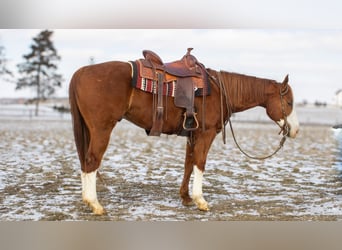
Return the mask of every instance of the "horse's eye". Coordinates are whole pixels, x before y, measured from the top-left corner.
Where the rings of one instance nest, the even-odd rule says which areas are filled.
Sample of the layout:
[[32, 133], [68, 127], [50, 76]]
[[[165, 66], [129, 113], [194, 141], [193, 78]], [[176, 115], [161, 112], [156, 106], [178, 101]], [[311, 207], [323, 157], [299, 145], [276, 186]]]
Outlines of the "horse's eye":
[[291, 108], [293, 106], [293, 102], [287, 102], [287, 103]]

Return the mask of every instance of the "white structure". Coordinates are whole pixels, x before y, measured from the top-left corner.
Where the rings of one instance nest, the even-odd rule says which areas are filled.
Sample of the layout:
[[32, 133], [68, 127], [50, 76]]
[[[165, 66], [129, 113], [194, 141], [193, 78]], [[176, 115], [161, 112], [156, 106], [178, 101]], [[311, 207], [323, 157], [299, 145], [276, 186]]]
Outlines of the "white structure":
[[342, 107], [342, 89], [341, 89], [337, 91], [336, 94], [335, 98], [336, 100], [336, 104], [338, 107]]

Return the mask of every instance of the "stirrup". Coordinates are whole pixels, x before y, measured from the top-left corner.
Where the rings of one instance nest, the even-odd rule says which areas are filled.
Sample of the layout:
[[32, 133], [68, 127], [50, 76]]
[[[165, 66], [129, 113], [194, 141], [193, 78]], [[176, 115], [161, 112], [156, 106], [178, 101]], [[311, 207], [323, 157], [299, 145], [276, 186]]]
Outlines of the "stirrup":
[[[184, 113], [183, 128], [184, 130], [189, 131], [193, 131], [197, 129], [198, 129], [199, 125], [198, 121], [196, 115], [197, 117], [197, 113], [193, 113], [193, 116], [192, 117], [188, 117], [185, 111]], [[194, 118], [195, 122], [195, 127], [187, 127], [186, 124], [186, 120], [189, 118]]]

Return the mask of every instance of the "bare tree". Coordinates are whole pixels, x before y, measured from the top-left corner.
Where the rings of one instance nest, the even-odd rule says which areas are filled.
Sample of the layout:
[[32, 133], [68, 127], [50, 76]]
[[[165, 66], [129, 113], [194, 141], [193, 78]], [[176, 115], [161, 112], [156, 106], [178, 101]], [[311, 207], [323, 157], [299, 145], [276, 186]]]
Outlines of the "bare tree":
[[12, 77], [13, 75], [11, 71], [7, 68], [7, 61], [5, 54], [5, 48], [2, 46], [0, 46], [0, 77], [4, 77], [5, 80], [10, 80], [5, 77], [8, 76]]

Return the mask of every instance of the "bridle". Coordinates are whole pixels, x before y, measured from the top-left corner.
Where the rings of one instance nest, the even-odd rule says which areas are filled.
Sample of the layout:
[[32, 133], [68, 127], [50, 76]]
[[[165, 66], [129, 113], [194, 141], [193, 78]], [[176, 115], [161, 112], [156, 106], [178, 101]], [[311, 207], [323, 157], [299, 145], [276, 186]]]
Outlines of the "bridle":
[[289, 134], [290, 130], [290, 126], [287, 120], [287, 116], [285, 111], [284, 100], [284, 96], [288, 93], [289, 89], [288, 85], [286, 83], [286, 88], [284, 89], [280, 88], [279, 92], [280, 96], [282, 112], [283, 116], [284, 123], [280, 130], [279, 134], [283, 133], [283, 136], [287, 136]]
[[[226, 134], [225, 129], [227, 122], [229, 124], [234, 141], [239, 150], [246, 156], [252, 159], [264, 160], [273, 156], [282, 148], [290, 131], [290, 125], [288, 124], [286, 112], [285, 111], [284, 96], [288, 93], [289, 89], [287, 84], [285, 89], [280, 88], [280, 92], [279, 90], [281, 104], [282, 112], [284, 123], [281, 127], [279, 134], [283, 134], [278, 146], [273, 153], [265, 156], [253, 156], [244, 151], [239, 144], [236, 139], [232, 124], [230, 117], [232, 113], [232, 110], [229, 104], [227, 94], [226, 88], [223, 80], [221, 76], [221, 72], [218, 72], [218, 79], [207, 72], [209, 76], [216, 84], [219, 88], [220, 92], [221, 119], [223, 143], [226, 144]], [[228, 119], [225, 121], [223, 111], [224, 105], [224, 101], [228, 114]]]

